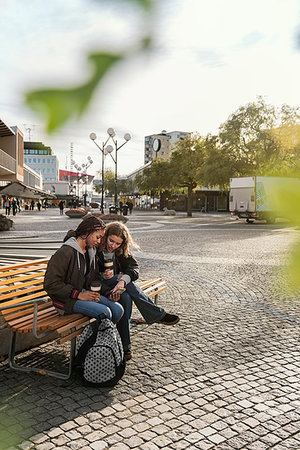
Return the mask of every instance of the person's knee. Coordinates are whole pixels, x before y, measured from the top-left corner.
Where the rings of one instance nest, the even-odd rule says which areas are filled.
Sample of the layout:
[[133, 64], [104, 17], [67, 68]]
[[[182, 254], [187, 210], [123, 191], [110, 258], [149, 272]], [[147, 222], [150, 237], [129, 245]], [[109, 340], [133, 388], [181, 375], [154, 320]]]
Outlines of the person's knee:
[[118, 303], [115, 303], [112, 312], [112, 321], [115, 323], [117, 323], [122, 317], [124, 313], [124, 309], [122, 305]]

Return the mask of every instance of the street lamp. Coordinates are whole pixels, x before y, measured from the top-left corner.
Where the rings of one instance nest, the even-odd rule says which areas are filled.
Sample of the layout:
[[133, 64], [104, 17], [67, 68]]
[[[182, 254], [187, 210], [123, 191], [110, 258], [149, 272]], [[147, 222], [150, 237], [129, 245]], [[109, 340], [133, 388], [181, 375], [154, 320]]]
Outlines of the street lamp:
[[[102, 174], [102, 178], [101, 197], [101, 212], [103, 215], [104, 211], [104, 158], [106, 154], [110, 153], [110, 150], [108, 150], [108, 147], [113, 147], [109, 146], [105, 148], [105, 147], [107, 143], [111, 137], [111, 136], [108, 132], [109, 136], [106, 141], [102, 143], [102, 148], [98, 145], [96, 141], [97, 137], [96, 133], [92, 132], [89, 136], [90, 138], [94, 143], [100, 150], [102, 153], [102, 171], [101, 169]], [[113, 150], [112, 148], [111, 152]]]
[[118, 195], [117, 190], [117, 154], [118, 150], [124, 146], [131, 138], [131, 136], [128, 132], [124, 134], [124, 138], [125, 142], [118, 147], [117, 142], [114, 138], [116, 134], [113, 128], [108, 128], [107, 132], [114, 143], [115, 147], [115, 157], [112, 156], [113, 147], [109, 144], [106, 149], [108, 153], [109, 153], [115, 164], [115, 172], [114, 193], [114, 198], [115, 208], [117, 208], [117, 199]]
[[82, 166], [82, 167], [77, 165], [73, 159], [72, 162], [72, 163], [77, 171], [78, 194], [78, 199], [80, 195], [79, 185], [80, 179], [82, 179], [85, 185], [85, 194], [83, 195], [84, 201], [84, 206], [86, 206], [87, 190], [87, 183], [88, 179], [87, 170], [93, 162], [90, 156], [88, 156], [87, 159], [88, 160], [87, 163], [83, 163]]

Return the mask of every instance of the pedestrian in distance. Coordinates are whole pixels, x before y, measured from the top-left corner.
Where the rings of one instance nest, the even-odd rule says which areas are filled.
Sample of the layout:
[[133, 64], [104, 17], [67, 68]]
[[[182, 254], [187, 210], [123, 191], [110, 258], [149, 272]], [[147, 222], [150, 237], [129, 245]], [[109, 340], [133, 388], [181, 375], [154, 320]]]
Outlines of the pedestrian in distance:
[[90, 289], [92, 282], [99, 279], [99, 267], [96, 256], [96, 246], [98, 246], [104, 234], [105, 225], [103, 221], [91, 215], [80, 223], [75, 230], [70, 230], [66, 235], [62, 245], [54, 254], [49, 261], [46, 272], [44, 282], [44, 288], [52, 300], [53, 304], [61, 314], [80, 313], [92, 318], [96, 318], [100, 315], [110, 319], [113, 323], [117, 323], [123, 315], [123, 309], [121, 305], [105, 297], [98, 292]]
[[[97, 253], [99, 258], [100, 271], [103, 282], [109, 286], [111, 290], [108, 298], [112, 298], [122, 304], [125, 310], [124, 316], [117, 326], [121, 336], [126, 337], [123, 343], [125, 354], [125, 358], [128, 360], [132, 358], [132, 353], [130, 335], [130, 320], [133, 301], [147, 324], [155, 323], [167, 325], [174, 325], [180, 320], [177, 315], [168, 313], [162, 308], [154, 304], [150, 298], [133, 282], [139, 278], [139, 267], [137, 261], [131, 252], [132, 248], [139, 248], [133, 240], [127, 227], [122, 222], [110, 222], [106, 227], [104, 237], [99, 244]], [[109, 264], [112, 267], [108, 268]]]
[[34, 210], [35, 203], [33, 199], [30, 203], [30, 210]]
[[64, 202], [62, 199], [59, 203], [60, 215], [63, 215], [64, 207]]
[[38, 211], [42, 210], [41, 209], [41, 205], [42, 206], [39, 200], [37, 204]]
[[12, 207], [13, 215], [15, 216], [17, 212], [17, 203], [15, 197], [12, 201]]
[[5, 214], [8, 215], [10, 215], [11, 203], [9, 198], [7, 197], [4, 203], [5, 210]]
[[128, 200], [130, 201], [127, 201], [128, 209], [129, 209], [129, 213], [132, 214], [133, 209], [133, 205], [132, 201]]

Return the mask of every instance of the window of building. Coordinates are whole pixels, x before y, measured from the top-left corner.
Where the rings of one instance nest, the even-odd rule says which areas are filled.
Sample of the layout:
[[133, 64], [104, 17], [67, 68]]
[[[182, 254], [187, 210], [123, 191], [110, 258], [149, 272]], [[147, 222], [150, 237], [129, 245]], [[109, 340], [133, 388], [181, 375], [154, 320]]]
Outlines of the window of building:
[[45, 164], [45, 158], [43, 158], [43, 164]]
[[50, 173], [50, 168], [47, 168], [47, 173]]
[[27, 162], [27, 158], [25, 156], [24, 161], [25, 165]]
[[50, 158], [47, 158], [47, 163], [50, 164]]
[[38, 162], [40, 165], [41, 160], [42, 159], [38, 158]]
[[28, 162], [31, 163], [32, 161], [31, 157], [30, 159], [29, 157]]
[[56, 169], [52, 168], [52, 173], [55, 173], [55, 170]]
[[36, 158], [33, 158], [33, 163], [36, 163]]

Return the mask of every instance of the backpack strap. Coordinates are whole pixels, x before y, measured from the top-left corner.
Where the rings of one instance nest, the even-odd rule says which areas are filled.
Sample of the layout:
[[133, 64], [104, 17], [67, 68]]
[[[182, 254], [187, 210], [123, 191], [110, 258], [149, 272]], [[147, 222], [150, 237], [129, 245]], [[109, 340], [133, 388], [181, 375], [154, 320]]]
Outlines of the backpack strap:
[[87, 352], [94, 344], [96, 342], [98, 329], [102, 319], [106, 317], [104, 314], [100, 314], [94, 322], [89, 325], [92, 329], [92, 333], [90, 337], [83, 343], [79, 349], [75, 358], [74, 357], [74, 362], [73, 366], [76, 367], [80, 367], [82, 364], [85, 358]]

